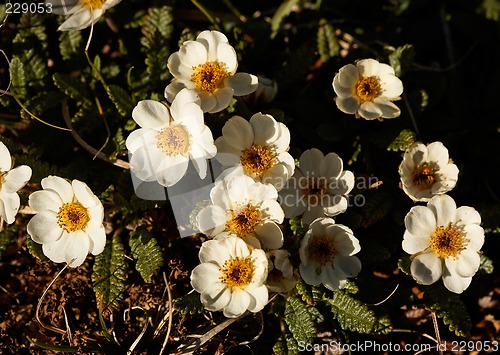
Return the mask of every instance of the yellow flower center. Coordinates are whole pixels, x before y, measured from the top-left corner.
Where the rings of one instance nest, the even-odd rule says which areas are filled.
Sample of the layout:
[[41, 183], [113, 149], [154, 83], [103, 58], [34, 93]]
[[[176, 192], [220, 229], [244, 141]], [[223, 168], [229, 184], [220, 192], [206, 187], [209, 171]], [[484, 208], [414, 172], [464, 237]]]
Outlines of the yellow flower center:
[[95, 9], [99, 9], [103, 6], [106, 1], [107, 0], [81, 0], [83, 1], [83, 5], [89, 8]]
[[435, 168], [431, 164], [426, 162], [422, 164], [416, 164], [413, 172], [412, 177], [413, 185], [420, 191], [428, 189], [432, 187], [436, 181], [436, 177]]
[[381, 94], [381, 87], [379, 78], [375, 76], [371, 76], [369, 77], [365, 77], [358, 81], [355, 86], [355, 93], [357, 97], [362, 101], [360, 102], [372, 101]]
[[466, 239], [462, 229], [455, 225], [450, 223], [446, 226], [440, 226], [436, 228], [430, 239], [430, 246], [433, 252], [441, 258], [455, 257], [457, 255], [466, 248]]
[[333, 240], [324, 236], [312, 238], [311, 239], [308, 246], [309, 258], [314, 261], [318, 263], [322, 266], [333, 262], [334, 257], [338, 254]]
[[220, 270], [223, 274], [220, 278], [220, 281], [226, 284], [229, 288], [238, 287], [244, 287], [250, 284], [254, 275], [255, 267], [250, 257], [237, 257], [226, 260], [223, 266]]
[[157, 138], [157, 147], [167, 155], [170, 156], [174, 156], [185, 153], [188, 151], [190, 144], [189, 134], [186, 128], [180, 125], [163, 128], [158, 134], [156, 138]]
[[83, 205], [78, 202], [69, 202], [71, 203], [66, 203], [61, 206], [57, 214], [57, 223], [61, 228], [67, 232], [74, 232], [78, 230], [83, 230], [86, 226], [90, 218], [87, 209]]
[[263, 146], [259, 145], [253, 145], [243, 151], [240, 160], [246, 172], [251, 175], [256, 176], [260, 176], [267, 170], [273, 166], [274, 154], [267, 148]]
[[192, 67], [193, 73], [191, 77], [192, 81], [196, 83], [197, 90], [202, 91], [206, 91], [212, 93], [220, 87], [225, 78], [229, 77], [230, 75], [227, 70], [225, 64], [217, 61], [209, 62]]
[[259, 210], [254, 206], [249, 203], [246, 207], [238, 212], [231, 210], [231, 218], [226, 224], [226, 228], [228, 229], [240, 237], [253, 233], [256, 226], [261, 220], [261, 215]]

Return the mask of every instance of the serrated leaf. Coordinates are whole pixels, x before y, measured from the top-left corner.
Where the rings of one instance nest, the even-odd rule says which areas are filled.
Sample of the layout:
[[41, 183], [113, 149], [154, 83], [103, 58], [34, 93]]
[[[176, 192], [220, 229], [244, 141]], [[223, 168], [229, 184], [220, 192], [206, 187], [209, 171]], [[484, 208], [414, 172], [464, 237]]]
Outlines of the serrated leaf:
[[469, 336], [472, 326], [470, 316], [464, 304], [461, 300], [459, 295], [446, 290], [443, 284], [439, 282], [428, 287], [424, 296], [428, 301], [430, 308], [435, 311], [437, 317], [443, 319], [443, 323], [448, 326], [450, 331], [455, 333], [458, 336], [466, 337]]
[[312, 305], [314, 305], [323, 298], [324, 291], [319, 287], [313, 286], [307, 284], [300, 278], [296, 284], [296, 288], [298, 293], [301, 297], [303, 301], [307, 302], [307, 304]]
[[111, 100], [114, 104], [118, 111], [122, 116], [127, 117], [131, 116], [132, 109], [134, 108], [134, 104], [131, 97], [127, 91], [120, 86], [112, 84], [108, 86], [108, 94]]
[[50, 91], [48, 92], [42, 92], [26, 101], [24, 104], [29, 110], [31, 112], [36, 115], [40, 115], [46, 110], [59, 104], [64, 99], [65, 95], [59, 91]]
[[401, 271], [407, 275], [411, 276], [410, 266], [411, 264], [411, 260], [410, 255], [406, 254], [404, 254], [398, 261], [398, 267]]
[[317, 35], [317, 39], [318, 51], [320, 55], [323, 62], [326, 62], [333, 57], [338, 56], [340, 51], [340, 46], [337, 38], [335, 34], [335, 30], [332, 25], [328, 23], [325, 19], [320, 19]]
[[11, 90], [14, 94], [20, 98], [26, 97], [27, 92], [26, 87], [27, 83], [26, 81], [26, 77], [23, 64], [18, 57], [13, 57], [10, 63], [11, 86]]
[[44, 86], [44, 80], [47, 78], [48, 74], [46, 59], [41, 57], [33, 47], [23, 53], [23, 61], [25, 64], [25, 70], [27, 78], [27, 82], [28, 86], [36, 87], [37, 86]]
[[294, 338], [292, 334], [288, 332], [284, 333], [286, 334], [280, 336], [277, 341], [273, 347], [273, 354], [274, 354], [285, 355], [283, 354], [291, 355], [300, 354], [299, 347], [297, 342]]
[[0, 259], [2, 255], [6, 250], [8, 245], [12, 242], [13, 242], [17, 235], [18, 230], [16, 225], [10, 225], [6, 227], [0, 232]]
[[396, 76], [400, 77], [404, 75], [407, 69], [412, 66], [415, 55], [415, 51], [413, 45], [409, 44], [404, 45], [399, 47], [395, 49], [391, 48], [392, 52], [389, 57], [390, 64], [394, 69]]
[[90, 102], [88, 96], [87, 87], [82, 84], [78, 79], [63, 73], [54, 73], [53, 78], [54, 84], [64, 93], [68, 96], [77, 101], [82, 101], [86, 103]]
[[489, 258], [483, 254], [481, 254], [480, 259], [479, 273], [480, 272], [486, 274], [492, 274], [494, 270], [494, 268], [493, 261]]
[[135, 231], [130, 234], [129, 245], [134, 259], [137, 260], [136, 267], [137, 270], [141, 275], [145, 282], [151, 282], [151, 277], [157, 274], [163, 265], [163, 254], [160, 247], [157, 244], [156, 240], [146, 228], [138, 227]]
[[49, 260], [45, 255], [43, 252], [42, 245], [37, 243], [32, 240], [31, 236], [27, 234], [26, 239], [26, 245], [30, 254], [40, 261], [44, 262]]
[[403, 129], [399, 134], [389, 145], [386, 150], [393, 151], [406, 151], [417, 139], [416, 133], [411, 130], [407, 129]]
[[273, 39], [278, 33], [282, 23], [287, 16], [292, 12], [294, 6], [298, 5], [299, 0], [285, 0], [278, 8], [271, 20], [271, 39]]
[[354, 331], [360, 333], [371, 334], [375, 327], [377, 320], [373, 311], [365, 304], [360, 301], [353, 298], [342, 291], [333, 292], [333, 297], [329, 298], [325, 296], [322, 301], [329, 306], [334, 316], [344, 330]]
[[204, 312], [204, 307], [200, 300], [200, 294], [196, 292], [192, 292], [174, 300], [173, 302], [174, 308], [183, 314], [199, 314]]
[[123, 292], [125, 288], [126, 276], [126, 271], [125, 250], [118, 234], [115, 234], [112, 239], [107, 241], [106, 246], [103, 252], [95, 257], [95, 262], [93, 268], [92, 278], [93, 286], [99, 308], [104, 311], [108, 309], [117, 309], [123, 299]]
[[285, 306], [284, 319], [294, 339], [298, 342], [310, 343], [315, 338], [316, 334], [315, 322], [314, 322], [312, 317], [308, 310], [309, 306], [296, 296], [292, 296], [287, 299]]
[[83, 44], [83, 39], [80, 31], [62, 31], [59, 36], [59, 46], [61, 55], [64, 60], [69, 60], [81, 56], [83, 51], [82, 42]]

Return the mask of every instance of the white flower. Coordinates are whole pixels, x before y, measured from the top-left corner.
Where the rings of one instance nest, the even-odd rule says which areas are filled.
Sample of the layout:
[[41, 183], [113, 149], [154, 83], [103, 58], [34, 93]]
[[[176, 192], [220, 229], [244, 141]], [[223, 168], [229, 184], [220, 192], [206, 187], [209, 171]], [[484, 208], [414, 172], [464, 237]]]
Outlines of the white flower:
[[246, 95], [252, 92], [257, 88], [258, 80], [256, 76], [245, 73], [236, 73], [238, 64], [235, 50], [228, 42], [227, 38], [222, 32], [206, 30], [200, 33], [194, 41], [187, 41], [182, 44], [179, 51], [172, 54], [168, 60], [168, 68], [174, 78], [165, 90], [165, 95], [168, 101], [172, 102], [177, 93], [184, 88], [197, 91], [201, 99], [201, 107], [203, 111], [213, 113], [218, 112], [228, 107], [233, 97]]
[[13, 223], [20, 206], [20, 199], [17, 193], [17, 191], [24, 187], [31, 177], [32, 172], [31, 168], [25, 165], [22, 165], [12, 169], [13, 162], [9, 151], [2, 141], [0, 143], [0, 217], [8, 224]]
[[199, 99], [193, 91], [183, 90], [177, 96], [169, 110], [164, 104], [151, 100], [144, 100], [139, 102], [132, 112], [132, 117], [142, 128], [133, 131], [126, 140], [126, 145], [131, 155], [130, 162], [132, 172], [142, 181], [157, 181], [162, 185], [167, 187], [175, 184], [184, 176], [187, 170], [190, 158], [200, 177], [205, 178], [207, 171], [207, 159], [215, 156], [216, 150], [211, 131], [204, 123], [203, 113], [198, 105]]
[[412, 260], [410, 268], [412, 276], [419, 284], [428, 285], [432, 284], [441, 278], [446, 288], [455, 293], [462, 293], [470, 284], [472, 277], [478, 270], [480, 263], [479, 251], [484, 243], [484, 230], [480, 226], [481, 218], [478, 212], [472, 207], [464, 206], [457, 208], [454, 200], [447, 195], [437, 195], [430, 199], [426, 206], [414, 206], [405, 217], [406, 230], [402, 244], [403, 250], [411, 255]]
[[86, 28], [96, 23], [106, 10], [118, 4], [122, 0], [45, 0], [45, 4], [51, 5], [52, 13], [60, 15], [71, 15], [63, 24], [59, 26], [58, 31], [80, 30]]
[[373, 59], [365, 59], [357, 62], [355, 65], [349, 64], [341, 68], [334, 78], [333, 83], [333, 88], [338, 96], [335, 100], [338, 108], [343, 112], [350, 114], [355, 114], [357, 118], [362, 117], [368, 120], [388, 118], [394, 118], [400, 116], [400, 109], [391, 101], [399, 99], [399, 97], [403, 92], [403, 86], [401, 80], [396, 76], [393, 68], [386, 64], [380, 63]]
[[321, 283], [327, 288], [335, 291], [344, 288], [348, 277], [355, 277], [361, 271], [361, 261], [354, 255], [360, 251], [360, 245], [358, 240], [353, 234], [352, 230], [344, 225], [336, 224], [332, 218], [319, 218], [312, 223], [304, 236], [299, 251], [301, 262], [299, 268], [301, 276], [306, 283], [315, 286]]
[[238, 237], [233, 236], [219, 240], [209, 240], [203, 243], [200, 249], [199, 256], [201, 264], [194, 268], [191, 274], [191, 284], [194, 289], [201, 294], [200, 298], [203, 305], [208, 311], [217, 311], [222, 310], [225, 317], [234, 318], [240, 316], [247, 310], [254, 313], [258, 312], [263, 309], [268, 300], [268, 291], [265, 285], [268, 262], [263, 250], [250, 247]]
[[294, 272], [293, 267], [289, 259], [289, 253], [285, 250], [280, 249], [278, 250], [273, 250], [266, 252], [269, 262], [269, 272], [267, 278], [267, 286], [270, 292], [284, 293], [293, 289], [297, 282], [297, 278]]
[[259, 105], [264, 103], [268, 103], [272, 102], [275, 98], [278, 92], [278, 86], [277, 82], [268, 78], [258, 75], [258, 86], [256, 90], [252, 93], [243, 97], [245, 101], [254, 105]]
[[293, 158], [288, 152], [290, 140], [290, 132], [284, 124], [276, 121], [272, 116], [258, 113], [251, 117], [250, 122], [239, 116], [235, 116], [228, 120], [222, 129], [222, 136], [215, 141], [218, 151], [216, 158], [224, 167], [241, 166], [244, 174], [264, 183], [270, 183], [279, 191], [293, 174], [295, 167]]
[[428, 202], [434, 195], [443, 194], [454, 188], [457, 182], [459, 170], [456, 165], [452, 163], [449, 157], [447, 148], [440, 142], [433, 142], [426, 146], [422, 143], [416, 142], [405, 152], [402, 162], [399, 167], [399, 172], [404, 192], [414, 201]]
[[278, 223], [282, 223], [284, 218], [283, 211], [277, 201], [277, 191], [273, 186], [256, 182], [248, 176], [240, 175], [229, 179], [216, 182], [210, 193], [212, 204], [204, 208], [198, 213], [197, 220], [200, 231], [210, 236], [215, 236], [223, 232], [229, 232], [243, 239], [253, 246], [260, 245], [268, 249], [279, 249], [283, 243], [283, 235]]
[[279, 192], [280, 201], [285, 213], [285, 217], [290, 218], [303, 214], [302, 218], [302, 222], [307, 225], [315, 219], [326, 215], [331, 217], [346, 211], [348, 205], [347, 198], [347, 194], [354, 188], [354, 176], [351, 171], [343, 170], [343, 161], [336, 153], [330, 153], [325, 156], [320, 150], [314, 148], [305, 151], [301, 156], [299, 160], [299, 168], [296, 169], [294, 174], [288, 181], [284, 189]]
[[103, 224], [104, 210], [100, 201], [85, 183], [75, 179], [70, 183], [61, 177], [55, 176], [49, 176], [41, 180], [42, 190], [32, 193], [29, 197], [29, 206], [38, 212], [29, 222], [27, 226], [27, 232], [36, 243], [42, 244], [43, 253], [51, 260], [56, 263], [65, 262], [71, 267], [76, 267], [82, 264], [89, 252], [96, 256], [104, 250], [106, 239], [106, 234]]

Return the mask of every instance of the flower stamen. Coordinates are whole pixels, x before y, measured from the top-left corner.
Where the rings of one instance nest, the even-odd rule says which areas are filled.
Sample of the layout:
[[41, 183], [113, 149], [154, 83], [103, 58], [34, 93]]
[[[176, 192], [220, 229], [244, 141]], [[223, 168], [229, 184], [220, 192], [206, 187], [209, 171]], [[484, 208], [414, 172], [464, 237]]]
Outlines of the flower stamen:
[[102, 8], [102, 7], [106, 1], [107, 0], [81, 0], [83, 1], [83, 5], [89, 8], [95, 9], [99, 9]]
[[61, 206], [57, 214], [57, 223], [61, 228], [67, 232], [74, 232], [78, 230], [83, 230], [86, 226], [90, 219], [87, 209], [79, 202], [69, 202], [71, 203], [66, 203]]
[[232, 231], [232, 232], [240, 237], [253, 233], [257, 224], [261, 221], [261, 217], [260, 212], [254, 205], [248, 204], [242, 211], [236, 212], [233, 210], [230, 211], [231, 215], [231, 219], [226, 223], [226, 228]]
[[219, 270], [222, 272], [222, 276], [220, 277], [220, 281], [226, 284], [229, 288], [238, 287], [244, 287], [250, 284], [253, 278], [255, 267], [250, 257], [236, 257], [225, 261], [222, 268]]
[[338, 251], [336, 250], [334, 241], [324, 236], [320, 236], [315, 238], [310, 241], [308, 246], [309, 258], [322, 266], [333, 262], [333, 260], [338, 253]]
[[220, 87], [225, 78], [229, 77], [230, 75], [227, 70], [225, 64], [217, 61], [200, 64], [192, 67], [193, 71], [191, 77], [192, 81], [196, 83], [197, 90], [202, 91], [206, 91], [212, 93]]
[[441, 258], [455, 257], [457, 255], [466, 248], [466, 241], [465, 236], [461, 229], [457, 226], [451, 223], [446, 226], [438, 226], [430, 238], [430, 246], [434, 253], [438, 255]]
[[187, 130], [181, 124], [176, 126], [170, 126], [163, 129], [158, 133], [157, 137], [157, 147], [167, 155], [170, 156], [174, 156], [186, 153], [189, 149], [190, 143], [189, 134]]
[[371, 76], [369, 77], [365, 77], [357, 82], [354, 88], [356, 96], [363, 102], [372, 101], [381, 94], [381, 86], [379, 77], [375, 76]]
[[270, 150], [266, 147], [259, 145], [254, 144], [250, 147], [242, 151], [242, 154], [240, 160], [246, 172], [250, 174], [255, 176], [259, 176], [273, 165], [274, 156]]
[[413, 184], [417, 189], [421, 191], [426, 190], [432, 187], [436, 181], [436, 171], [434, 167], [429, 163], [428, 162], [421, 164], [416, 164], [414, 170], [412, 174], [412, 178]]

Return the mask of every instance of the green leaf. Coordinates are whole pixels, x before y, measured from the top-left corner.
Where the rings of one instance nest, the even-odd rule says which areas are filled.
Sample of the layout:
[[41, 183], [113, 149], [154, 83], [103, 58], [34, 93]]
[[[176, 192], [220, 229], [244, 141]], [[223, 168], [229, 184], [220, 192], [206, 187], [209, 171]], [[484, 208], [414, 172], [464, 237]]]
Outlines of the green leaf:
[[62, 31], [59, 36], [59, 46], [62, 57], [65, 60], [75, 59], [83, 55], [83, 49], [82, 45], [83, 41], [81, 31], [75, 31]]
[[286, 354], [291, 355], [300, 354], [299, 347], [297, 342], [294, 338], [292, 334], [288, 332], [286, 332], [286, 333], [280, 336], [277, 341], [273, 347], [273, 354], [277, 354], [281, 355]]
[[16, 225], [7, 225], [0, 233], [0, 259], [4, 251], [6, 251], [8, 245], [17, 237], [18, 229]]
[[64, 98], [64, 94], [59, 91], [51, 91], [47, 92], [41, 92], [24, 103], [27, 108], [35, 115], [41, 115], [45, 111], [50, 108], [60, 104]]
[[307, 284], [300, 278], [296, 284], [296, 288], [298, 293], [301, 297], [303, 301], [307, 302], [307, 304], [311, 305], [315, 305], [318, 301], [322, 300], [324, 292], [321, 288], [321, 287], [312, 286]]
[[151, 282], [151, 277], [157, 274], [163, 265], [163, 254], [160, 247], [157, 244], [156, 240], [146, 228], [142, 227], [138, 227], [135, 231], [130, 234], [129, 245], [131, 249], [133, 258], [137, 260], [136, 267], [137, 270], [141, 275], [145, 282]]
[[482, 253], [480, 257], [480, 261], [479, 272], [480, 272], [484, 274], [492, 274], [494, 270], [494, 268], [493, 261], [489, 258], [483, 254]]
[[40, 261], [44, 262], [49, 260], [44, 254], [42, 249], [42, 245], [37, 243], [32, 240], [31, 236], [27, 234], [26, 241], [26, 245], [30, 254]]
[[21, 98], [25, 97], [27, 94], [26, 85], [27, 85], [25, 73], [23, 64], [18, 57], [13, 57], [10, 63], [10, 72], [12, 84], [11, 89], [15, 95]]
[[76, 78], [63, 73], [54, 73], [53, 78], [54, 84], [64, 93], [68, 96], [77, 101], [82, 101], [88, 104], [90, 101], [88, 97], [87, 87]]
[[425, 292], [424, 296], [428, 301], [430, 308], [435, 311], [437, 317], [443, 319], [443, 323], [448, 326], [450, 331], [455, 333], [458, 336], [469, 337], [472, 326], [470, 316], [464, 304], [461, 300], [459, 295], [448, 291], [441, 282], [429, 286]]
[[365, 304], [360, 301], [353, 298], [341, 290], [333, 293], [333, 297], [331, 299], [324, 296], [322, 301], [329, 306], [334, 316], [339, 323], [342, 329], [362, 333], [370, 334], [375, 328], [377, 324], [377, 319], [373, 311]]
[[407, 69], [410, 68], [413, 63], [415, 55], [415, 51], [413, 45], [409, 44], [404, 45], [399, 47], [395, 49], [391, 47], [392, 48], [386, 48], [392, 51], [392, 52], [389, 56], [390, 65], [394, 68], [396, 76], [400, 77], [404, 75]]
[[417, 139], [416, 133], [411, 130], [407, 129], [403, 129], [399, 134], [389, 145], [386, 150], [393, 151], [406, 151]]
[[398, 261], [398, 267], [401, 271], [407, 275], [411, 276], [410, 266], [411, 264], [411, 260], [410, 255], [406, 254], [404, 254]]
[[298, 0], [285, 0], [279, 7], [273, 16], [271, 20], [271, 39], [273, 39], [278, 33], [282, 23], [287, 16], [291, 13], [293, 9], [299, 2]]
[[290, 228], [294, 236], [298, 236], [300, 237], [304, 235], [305, 234], [305, 230], [302, 223], [302, 218], [298, 217], [294, 217], [289, 219]]
[[326, 19], [320, 19], [317, 35], [317, 39], [318, 51], [320, 55], [323, 62], [326, 62], [333, 57], [338, 56], [340, 52], [340, 46], [337, 38], [335, 34], [335, 30], [332, 25], [328, 23]]
[[123, 292], [125, 288], [126, 276], [125, 250], [118, 234], [115, 234], [112, 239], [107, 241], [106, 246], [103, 252], [95, 257], [92, 276], [93, 288], [95, 293], [99, 308], [103, 310], [110, 309], [117, 309], [123, 299]]
[[119, 86], [112, 84], [108, 86], [108, 94], [111, 100], [114, 104], [120, 114], [125, 117], [130, 117], [133, 107], [134, 109], [134, 104], [131, 97], [126, 90]]
[[480, 12], [484, 13], [484, 14], [486, 18], [491, 20], [498, 21], [500, 18], [500, 1], [498, 0], [483, 0], [483, 2], [480, 8], [479, 9]]
[[200, 314], [204, 312], [204, 307], [200, 300], [200, 294], [196, 292], [191, 292], [181, 297], [176, 299], [173, 301], [174, 307], [178, 311], [183, 314]]
[[287, 299], [285, 306], [284, 319], [294, 339], [298, 342], [310, 343], [316, 336], [316, 332], [315, 323], [311, 314], [308, 310], [309, 306], [296, 296], [292, 296]]
[[23, 53], [23, 63], [25, 63], [25, 71], [27, 78], [27, 82], [29, 86], [35, 87], [40, 86], [45, 86], [44, 81], [48, 75], [47, 64], [47, 60], [39, 55], [33, 47]]

